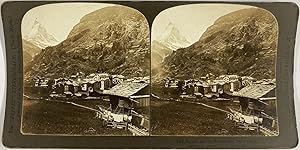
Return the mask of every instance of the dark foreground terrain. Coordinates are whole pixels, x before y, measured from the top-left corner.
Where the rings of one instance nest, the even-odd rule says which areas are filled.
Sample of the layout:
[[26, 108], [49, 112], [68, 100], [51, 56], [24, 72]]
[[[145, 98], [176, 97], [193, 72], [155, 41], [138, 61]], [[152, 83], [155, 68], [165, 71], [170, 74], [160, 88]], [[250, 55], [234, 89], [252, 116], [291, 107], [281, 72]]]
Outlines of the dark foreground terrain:
[[[25, 99], [23, 105], [22, 133], [27, 134], [58, 134], [81, 135], [132, 135], [129, 131], [119, 129], [115, 129], [102, 126], [102, 121], [95, 118], [95, 112], [90, 110], [86, 109], [80, 107], [65, 103], [42, 100], [31, 100]], [[97, 101], [86, 101], [80, 103], [85, 103], [87, 106], [97, 104]]]
[[200, 105], [184, 102], [166, 101], [158, 100], [151, 99], [151, 121], [152, 135], [261, 135], [261, 133], [254, 131], [249, 131], [239, 128], [235, 126], [234, 122], [226, 118], [226, 113], [210, 108]]

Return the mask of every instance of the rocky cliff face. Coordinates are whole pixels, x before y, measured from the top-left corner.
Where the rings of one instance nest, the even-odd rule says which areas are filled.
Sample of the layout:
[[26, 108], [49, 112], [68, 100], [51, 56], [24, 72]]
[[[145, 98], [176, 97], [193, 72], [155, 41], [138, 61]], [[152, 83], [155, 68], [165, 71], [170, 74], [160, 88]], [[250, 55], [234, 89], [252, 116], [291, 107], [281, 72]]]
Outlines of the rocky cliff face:
[[154, 69], [163, 62], [164, 58], [166, 57], [174, 51], [172, 50], [166, 46], [159, 42], [155, 40], [153, 42], [152, 40], [151, 49], [151, 68]]
[[149, 29], [148, 24], [143, 15], [136, 10], [127, 7], [119, 6], [111, 6], [95, 11], [83, 17], [78, 24], [74, 26], [66, 40], [55, 46], [44, 48], [25, 69], [25, 77], [32, 78], [38, 76], [53, 77], [66, 77], [79, 72], [87, 74], [95, 72], [103, 72], [115, 74], [119, 74], [130, 77], [135, 76], [148, 76], [150, 72], [150, 50]]
[[28, 41], [23, 39], [22, 41], [23, 49], [23, 61], [25, 66], [32, 60], [34, 56], [38, 54], [41, 50], [40, 48], [36, 46], [32, 43]]
[[209, 27], [197, 42], [186, 48], [181, 48], [175, 51], [165, 59], [158, 73], [152, 76], [155, 78], [163, 78], [167, 76], [171, 77], [186, 78], [198, 78], [209, 73], [212, 73], [216, 75], [227, 74], [233, 74], [251, 76], [259, 79], [264, 78], [275, 78], [275, 69], [278, 32], [278, 28], [276, 20], [273, 15], [266, 11], [258, 8], [251, 8], [249, 9], [244, 9], [227, 14], [217, 19], [213, 25]]

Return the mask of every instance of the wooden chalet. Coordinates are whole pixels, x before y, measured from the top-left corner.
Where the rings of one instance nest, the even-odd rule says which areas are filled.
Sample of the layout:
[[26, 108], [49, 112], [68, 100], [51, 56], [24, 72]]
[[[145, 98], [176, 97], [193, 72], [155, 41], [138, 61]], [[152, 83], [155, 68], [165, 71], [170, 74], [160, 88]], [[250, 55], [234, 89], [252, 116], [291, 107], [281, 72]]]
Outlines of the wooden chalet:
[[208, 98], [219, 97], [219, 93], [222, 89], [220, 84], [217, 82], [209, 80], [209, 81], [204, 83], [203, 86], [203, 95]]
[[65, 80], [62, 78], [58, 78], [60, 79], [55, 79], [54, 90], [55, 93], [59, 94], [63, 94], [64, 92], [64, 88]]
[[256, 80], [255, 78], [247, 76], [243, 76], [241, 77], [242, 81], [242, 85], [243, 87], [248, 86], [254, 83]]
[[[277, 129], [277, 123], [276, 102], [276, 95], [275, 88], [276, 90], [276, 85], [272, 84], [253, 84], [243, 88], [239, 91], [233, 93], [233, 96], [237, 97], [239, 101], [240, 105], [240, 107], [239, 112], [240, 112], [246, 117], [252, 117], [252, 119], [245, 120], [247, 124], [248, 123], [255, 123], [260, 124], [265, 127], [271, 129]], [[257, 120], [263, 120], [258, 122], [254, 119], [256, 118], [260, 118]]]
[[111, 99], [112, 108], [116, 108], [113, 106], [117, 106], [120, 100], [124, 100], [126, 103], [131, 104], [131, 103], [139, 107], [145, 107], [150, 105], [150, 89], [149, 84], [145, 83], [133, 82], [123, 82], [111, 88], [111, 89], [104, 93], [105, 94], [110, 95]]
[[194, 95], [198, 98], [203, 96], [204, 94], [204, 87], [202, 83], [198, 82], [197, 82], [194, 87]]
[[[109, 95], [110, 99], [110, 103], [111, 117], [112, 117], [114, 122], [118, 122], [120, 123], [125, 122], [129, 123], [132, 130], [137, 134], [142, 132], [144, 133], [148, 133], [150, 125], [149, 117], [150, 93], [150, 88], [148, 83], [138, 82], [124, 82], [117, 85], [116, 85], [109, 90], [103, 93], [106, 95]], [[128, 116], [131, 116], [133, 120], [127, 120]], [[119, 118], [116, 116], [120, 116], [120, 115], [124, 117]], [[135, 130], [137, 129], [141, 129], [139, 131]]]
[[112, 81], [112, 86], [119, 84], [123, 82], [125, 78], [123, 75], [112, 75], [112, 79], [111, 83]]
[[104, 90], [107, 90], [111, 88], [112, 86], [112, 79], [111, 75], [110, 75], [106, 73], [97, 73], [95, 74], [91, 74], [88, 76], [87, 77], [85, 81], [86, 81], [85, 83], [87, 87], [89, 92], [93, 94], [91, 95], [97, 95], [102, 94]]
[[230, 93], [237, 91], [239, 91], [241, 89], [242, 85], [240, 81], [238, 80], [231, 80], [233, 81], [228, 81], [224, 84], [223, 88], [225, 92], [232, 92]]
[[33, 93], [37, 94], [39, 96], [44, 97], [48, 97], [50, 93], [51, 93], [53, 89], [52, 88], [52, 84], [53, 86], [54, 82], [53, 80], [42, 78], [44, 79], [39, 78], [37, 79], [36, 79], [34, 87], [32, 89]]
[[74, 93], [74, 86], [72, 82], [72, 81], [69, 80], [65, 82], [64, 87], [64, 95], [66, 95], [66, 97], [72, 97]]
[[210, 93], [211, 93], [211, 86], [209, 84], [205, 83], [203, 85], [203, 94], [206, 95]]

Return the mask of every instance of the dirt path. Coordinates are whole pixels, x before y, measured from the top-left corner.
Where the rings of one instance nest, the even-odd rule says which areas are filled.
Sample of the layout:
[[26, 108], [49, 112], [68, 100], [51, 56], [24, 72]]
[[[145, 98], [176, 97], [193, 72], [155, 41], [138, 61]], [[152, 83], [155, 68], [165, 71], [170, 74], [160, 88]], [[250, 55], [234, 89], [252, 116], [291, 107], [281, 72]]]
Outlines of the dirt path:
[[83, 108], [94, 111], [98, 112], [102, 112], [99, 110], [95, 110], [97, 109], [92, 108], [82, 105], [72, 102], [67, 101], [55, 100], [47, 100], [50, 101], [57, 102], [70, 104], [75, 106]]

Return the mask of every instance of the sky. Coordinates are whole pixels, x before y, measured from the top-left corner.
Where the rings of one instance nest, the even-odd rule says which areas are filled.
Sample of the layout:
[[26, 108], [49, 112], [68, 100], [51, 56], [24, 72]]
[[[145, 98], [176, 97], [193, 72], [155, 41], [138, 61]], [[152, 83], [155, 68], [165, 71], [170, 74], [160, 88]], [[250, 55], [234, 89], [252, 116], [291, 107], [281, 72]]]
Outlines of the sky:
[[[155, 19], [152, 26], [152, 40], [158, 38], [165, 28], [169, 22], [171, 22], [176, 25], [179, 30], [182, 34], [184, 36], [192, 43], [196, 42], [209, 26], [211, 26], [217, 18], [234, 11], [246, 8], [250, 8], [251, 6], [244, 5], [224, 4], [193, 4], [191, 5], [187, 5], [179, 6], [167, 9], [161, 12]], [[65, 40], [72, 29], [80, 20], [83, 16], [94, 11], [108, 6], [112, 6], [114, 4], [94, 3], [57, 3], [55, 4], [49, 4], [43, 5], [33, 8], [26, 13], [23, 18], [22, 23], [22, 35], [24, 36], [30, 32], [32, 26], [35, 19], [43, 25], [49, 33], [53, 35], [59, 42]]]
[[77, 24], [83, 16], [94, 11], [108, 6], [112, 6], [112, 4], [94, 3], [59, 3], [55, 4], [49, 4], [43, 5], [33, 8], [26, 13], [23, 18], [22, 23], [22, 36], [24, 36], [30, 32], [32, 26], [36, 18], [38, 22], [39, 22], [46, 28], [47, 32], [54, 36], [59, 42], [60, 42], [66, 39], [71, 30], [72, 30], [73, 26]]
[[243, 5], [227, 4], [193, 4], [191, 5], [186, 5], [174, 7], [165, 10], [160, 13], [155, 19], [152, 25], [152, 40], [158, 39], [160, 35], [168, 24], [170, 22], [176, 26], [180, 32], [189, 42], [193, 43], [199, 40], [199, 39], [209, 26], [213, 25], [214, 21], [215, 21], [220, 17], [231, 12], [247, 8], [251, 8], [252, 6]]

